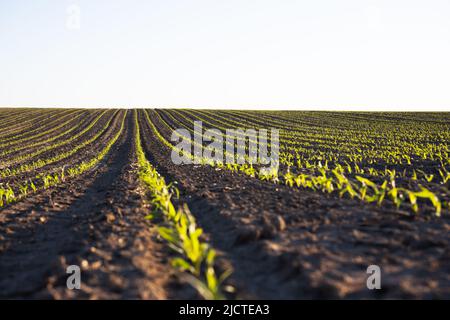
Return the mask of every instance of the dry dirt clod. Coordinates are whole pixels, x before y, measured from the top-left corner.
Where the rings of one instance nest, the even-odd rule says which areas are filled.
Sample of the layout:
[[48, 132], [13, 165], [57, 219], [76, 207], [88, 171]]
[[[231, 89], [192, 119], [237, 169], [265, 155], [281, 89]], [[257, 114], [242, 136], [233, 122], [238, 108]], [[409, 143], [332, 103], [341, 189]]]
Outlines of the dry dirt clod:
[[262, 232], [262, 237], [265, 238], [269, 238], [267, 239], [273, 238], [280, 232], [281, 232], [286, 229], [286, 224], [283, 218], [279, 215], [272, 214], [267, 212], [264, 212], [261, 221], [263, 231]]
[[83, 260], [81, 263], [82, 270], [83, 269], [85, 270], [89, 268], [89, 262], [87, 260]]
[[116, 219], [113, 213], [109, 212], [107, 213], [106, 214], [106, 221], [109, 223], [113, 223]]
[[234, 244], [237, 245], [241, 245], [245, 244], [249, 242], [255, 241], [259, 239], [261, 235], [261, 229], [254, 226], [244, 226], [246, 227], [239, 228], [237, 232], [236, 238]]

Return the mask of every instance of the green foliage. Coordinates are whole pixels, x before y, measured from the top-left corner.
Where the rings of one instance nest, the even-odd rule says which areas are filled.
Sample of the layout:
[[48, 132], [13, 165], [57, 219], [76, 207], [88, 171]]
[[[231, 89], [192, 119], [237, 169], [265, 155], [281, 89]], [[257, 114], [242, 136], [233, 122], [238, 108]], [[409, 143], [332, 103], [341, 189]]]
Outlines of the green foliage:
[[[171, 200], [173, 196], [179, 197], [179, 191], [171, 184], [167, 185], [164, 179], [150, 163], [146, 158], [145, 154], [142, 148], [139, 125], [136, 110], [135, 112], [135, 128], [136, 132], [135, 139], [138, 167], [138, 173], [140, 181], [144, 184], [150, 195], [150, 200], [152, 204], [157, 210], [161, 211], [165, 220], [165, 225], [159, 226], [158, 229], [159, 234], [179, 256], [171, 260], [171, 264], [178, 269], [188, 273], [185, 278], [205, 299], [224, 299], [221, 287], [224, 280], [231, 274], [231, 270], [225, 271], [221, 276], [217, 276], [215, 269], [215, 252], [206, 242], [202, 241], [201, 237], [203, 230], [197, 226], [195, 219], [186, 204], [176, 210]], [[250, 168], [246, 168], [242, 171], [249, 172]], [[151, 213], [147, 218], [151, 218], [155, 215]], [[205, 161], [205, 164], [210, 162]]]
[[[34, 179], [29, 179], [23, 182], [17, 182], [13, 187], [9, 185], [5, 188], [0, 187], [0, 207], [19, 200], [29, 195], [31, 190], [34, 193], [42, 189], [49, 189], [67, 180], [66, 173], [67, 172], [71, 178], [78, 176], [95, 167], [109, 152], [112, 147], [117, 141], [122, 133], [125, 125], [126, 113], [124, 113], [119, 130], [117, 132], [107, 143], [101, 150], [90, 159], [68, 168], [64, 165], [55, 169], [54, 172], [44, 173], [39, 175]], [[8, 167], [1, 172], [13, 175], [18, 173], [17, 172], [12, 172]], [[30, 168], [26, 165], [22, 165], [21, 168]], [[80, 148], [76, 147], [72, 150], [77, 150]], [[15, 189], [20, 194], [16, 195]], [[54, 159], [60, 157], [55, 155]], [[98, 136], [98, 133], [94, 136]], [[86, 143], [85, 141], [82, 145]]]
[[8, 185], [7, 184], [6, 188], [0, 188], [0, 207], [15, 201], [16, 197], [14, 192], [12, 188]]
[[[259, 112], [251, 117], [250, 112], [229, 111], [226, 116], [218, 112], [182, 110], [172, 110], [164, 114], [174, 123], [170, 124], [157, 112], [152, 113], [167, 129], [184, 128], [193, 134], [193, 126], [186, 125], [186, 114], [191, 119], [200, 120], [204, 124], [224, 131], [230, 127], [259, 129], [258, 123], [264, 126], [272, 126], [280, 129], [280, 162], [275, 172], [258, 172], [257, 168], [229, 163], [212, 163], [203, 159], [197, 159], [199, 164], [215, 166], [232, 172], [239, 173], [265, 181], [284, 184], [290, 187], [302, 188], [329, 193], [337, 192], [342, 197], [358, 198], [362, 201], [381, 206], [390, 201], [396, 208], [403, 207], [417, 213], [418, 208], [427, 202], [434, 206], [436, 217], [441, 214], [443, 206], [438, 204], [450, 200], [449, 188], [450, 174], [447, 168], [450, 164], [449, 151], [450, 130], [446, 122], [435, 119], [435, 123], [423, 122], [419, 128], [410, 126], [411, 121], [415, 121], [418, 115], [414, 115], [413, 120], [406, 116], [404, 121], [374, 121], [371, 115], [350, 115], [359, 119], [355, 121], [347, 121], [340, 113], [333, 113], [332, 127], [327, 127], [323, 122], [326, 117], [323, 113], [298, 112], [294, 114], [286, 113], [286, 120], [281, 120], [282, 111], [275, 120], [270, 113], [266, 114]], [[154, 132], [164, 145], [171, 149], [176, 149], [159, 131], [150, 118], [148, 112], [144, 111], [147, 121]], [[439, 165], [439, 184], [436, 183], [437, 174], [421, 166], [424, 160]], [[302, 126], [293, 125], [291, 117], [306, 116], [312, 121], [306, 122], [299, 118]], [[413, 193], [413, 201], [415, 193], [421, 194], [412, 205], [404, 203]], [[425, 196], [421, 187], [424, 183], [430, 186]], [[193, 145], [197, 145], [205, 150], [210, 148], [191, 140]], [[248, 142], [258, 142], [256, 136], [250, 136]], [[439, 199], [438, 194], [444, 195], [445, 199]], [[339, 130], [333, 127], [340, 123]], [[427, 119], [435, 116], [427, 114]], [[191, 159], [197, 158], [190, 154]], [[396, 128], [394, 135], [392, 127]], [[243, 137], [237, 138], [242, 141]]]

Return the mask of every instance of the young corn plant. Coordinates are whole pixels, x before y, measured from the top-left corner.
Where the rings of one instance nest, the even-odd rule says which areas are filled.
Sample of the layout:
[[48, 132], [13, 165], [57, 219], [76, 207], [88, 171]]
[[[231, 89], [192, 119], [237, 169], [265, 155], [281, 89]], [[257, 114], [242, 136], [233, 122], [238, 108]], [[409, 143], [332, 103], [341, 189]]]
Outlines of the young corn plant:
[[56, 173], [52, 175], [50, 174], [47, 175], [42, 177], [43, 182], [44, 186], [44, 189], [48, 189], [53, 186], [58, 184], [60, 180], [58, 174], [57, 175]]
[[272, 167], [269, 169], [264, 170], [260, 172], [259, 172], [258, 176], [261, 181], [270, 181], [276, 183], [278, 183], [279, 182], [278, 167]]
[[[416, 144], [409, 141], [410, 131], [405, 131], [405, 143], [392, 136], [387, 132], [374, 139], [368, 131], [364, 132], [359, 131], [356, 137], [352, 131], [350, 137], [340, 130], [339, 136], [344, 133], [345, 137], [334, 137], [327, 134], [321, 136], [308, 133], [293, 132], [289, 130], [281, 131], [281, 140], [285, 139], [286, 145], [281, 144], [279, 149], [287, 152], [280, 152], [280, 163], [289, 167], [295, 165], [299, 173], [294, 175], [288, 170], [281, 178], [265, 173], [254, 175], [260, 179], [284, 184], [290, 187], [295, 186], [323, 192], [338, 192], [341, 197], [348, 194], [352, 198], [358, 198], [366, 202], [377, 203], [380, 207], [385, 199], [390, 199], [398, 209], [409, 196], [407, 189], [396, 186], [396, 177], [404, 185], [408, 182], [416, 181], [422, 179], [432, 183], [436, 180], [437, 174], [418, 175], [415, 168], [405, 168], [405, 164], [409, 166], [419, 158], [434, 160], [440, 160], [440, 173], [442, 184], [450, 181], [444, 168], [450, 164], [448, 144], [441, 143], [437, 146], [432, 144]], [[243, 165], [222, 164], [216, 164], [218, 168], [253, 176], [246, 171], [249, 166]], [[148, 112], [144, 112], [148, 123], [164, 145], [172, 149], [177, 148], [163, 137], [150, 118]], [[387, 178], [380, 186], [362, 175]], [[158, 114], [154, 115], [169, 129], [173, 128]], [[385, 163], [384, 170], [377, 167], [366, 167], [373, 164]], [[384, 138], [393, 138], [391, 143], [383, 145]], [[324, 145], [326, 152], [314, 147], [320, 144]], [[444, 133], [440, 138], [444, 141], [448, 140], [448, 134]], [[297, 138], [302, 139], [302, 148], [295, 142]], [[237, 127], [246, 127], [246, 123], [237, 123]], [[183, 126], [175, 117], [169, 116], [177, 123]], [[326, 174], [333, 167], [331, 177]], [[412, 178], [406, 174], [412, 171]], [[360, 176], [364, 181], [355, 177]], [[322, 141], [327, 141], [326, 146]], [[348, 180], [346, 174], [350, 176]]]
[[0, 188], [0, 207], [4, 206], [4, 205], [12, 203], [16, 198], [15, 194], [12, 188], [8, 185], [7, 184], [6, 188]]
[[387, 194], [396, 207], [398, 209], [399, 209], [404, 200], [403, 194], [399, 192], [400, 190], [399, 188], [395, 187], [395, 184], [388, 192]]
[[21, 196], [26, 196], [28, 193], [28, 189], [29, 187], [27, 183], [23, 184], [18, 183]]
[[[17, 183], [13, 188], [21, 193], [17, 197], [13, 189], [8, 184], [6, 188], [0, 188], [0, 207], [25, 197], [29, 194], [29, 187], [34, 193], [37, 192], [40, 185], [37, 181], [42, 181], [42, 188], [47, 189], [58, 184], [66, 179], [65, 172], [65, 165], [61, 169], [61, 174], [55, 173], [50, 173], [36, 176], [34, 181], [30, 178], [28, 182], [22, 183]], [[71, 177], [74, 176], [79, 175], [92, 168], [103, 159], [118, 139], [123, 131], [126, 117], [126, 113], [124, 113], [120, 129], [108, 142], [106, 146], [97, 154], [92, 158], [68, 169], [67, 171]], [[14, 175], [14, 171], [6, 169], [1, 172], [8, 172]], [[22, 165], [21, 168], [26, 168], [26, 165]]]
[[417, 200], [418, 198], [427, 199], [429, 200], [435, 209], [435, 215], [439, 217], [441, 215], [442, 205], [442, 204], [438, 197], [432, 192], [422, 186], [419, 186], [421, 190], [417, 192], [415, 192], [407, 190], [407, 192], [410, 202], [413, 211], [417, 214], [419, 210], [418, 203], [417, 205]]
[[[321, 167], [320, 166], [319, 171], [321, 174], [320, 176], [314, 178], [316, 182], [316, 184], [320, 186], [321, 190], [325, 192], [330, 193], [334, 191], [333, 179], [328, 177], [327, 176], [325, 167]], [[326, 168], [328, 166], [327, 162], [326, 164]]]
[[293, 187], [294, 183], [295, 183], [295, 179], [294, 175], [290, 172], [290, 168], [288, 166], [288, 170], [287, 172], [284, 176], [284, 178], [285, 184], [291, 187]]
[[37, 189], [33, 181], [30, 179], [29, 182], [29, 184], [34, 193], [38, 190]]
[[357, 196], [357, 192], [354, 189], [349, 179], [343, 174], [343, 170], [333, 169], [332, 172], [336, 179], [335, 182], [338, 190], [340, 190], [338, 195], [342, 198], [345, 194], [349, 194], [350, 198], [352, 199]]
[[[385, 197], [387, 188], [387, 181], [384, 181], [380, 188], [373, 182], [366, 178], [360, 176], [356, 176], [356, 179], [363, 185], [360, 189], [360, 194], [361, 200], [371, 203], [371, 202], [375, 202], [380, 206]], [[368, 189], [372, 190], [371, 191], [371, 195], [367, 194]]]
[[443, 169], [439, 169], [439, 173], [441, 177], [442, 180], [441, 181], [442, 184], [447, 184], [448, 181], [450, 181], [450, 172], [445, 169], [445, 167], [441, 168]]
[[[138, 165], [138, 175], [140, 180], [150, 193], [151, 202], [156, 209], [162, 213], [166, 225], [158, 227], [158, 231], [161, 237], [169, 243], [169, 247], [179, 254], [180, 256], [173, 259], [171, 262], [174, 267], [182, 271], [188, 272], [186, 277], [193, 287], [206, 299], [223, 299], [222, 288], [223, 281], [231, 274], [231, 270], [228, 270], [218, 277], [215, 270], [215, 251], [205, 242], [201, 240], [203, 230], [197, 226], [194, 217], [186, 205], [176, 210], [171, 200], [176, 188], [171, 185], [166, 184], [164, 179], [150, 163], [146, 158], [142, 147], [139, 126], [137, 116], [137, 112], [135, 112], [135, 129], [136, 131], [135, 140]], [[174, 195], [179, 195], [178, 190], [176, 190]], [[148, 220], [155, 214], [147, 216]]]

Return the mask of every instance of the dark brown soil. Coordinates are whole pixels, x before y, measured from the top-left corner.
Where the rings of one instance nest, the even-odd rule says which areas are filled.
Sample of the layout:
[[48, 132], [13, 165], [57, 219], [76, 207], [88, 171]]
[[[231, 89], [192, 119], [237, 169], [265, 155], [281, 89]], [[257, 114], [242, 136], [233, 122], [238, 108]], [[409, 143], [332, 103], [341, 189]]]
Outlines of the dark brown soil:
[[[180, 199], [173, 200], [178, 204], [186, 203], [205, 232], [204, 236], [219, 252], [219, 269], [233, 267], [234, 273], [228, 281], [237, 291], [227, 297], [234, 299], [331, 299], [398, 298], [417, 299], [450, 298], [450, 218], [445, 215], [439, 219], [427, 215], [413, 216], [388, 206], [381, 208], [352, 200], [266, 182], [206, 166], [172, 164], [170, 150], [164, 146], [147, 123], [143, 111], [139, 111], [139, 123], [146, 156], [168, 182], [175, 182], [181, 192]], [[128, 112], [125, 129], [119, 140], [99, 166], [80, 177], [28, 197], [22, 201], [0, 209], [0, 298], [17, 299], [193, 299], [200, 298], [193, 289], [182, 282], [179, 275], [170, 265], [171, 252], [166, 243], [158, 237], [155, 225], [144, 219], [151, 209], [137, 180], [133, 112]], [[123, 111], [117, 114], [110, 128], [91, 146], [69, 159], [46, 166], [42, 171], [54, 170], [65, 163], [73, 164], [92, 157], [119, 129]], [[66, 289], [66, 268], [73, 263], [82, 267], [82, 288], [78, 292]], [[382, 290], [367, 290], [367, 266], [380, 265]], [[154, 124], [168, 140], [171, 132], [153, 115]], [[75, 143], [50, 152], [49, 156], [74, 147]], [[105, 123], [101, 122], [92, 130], [93, 135]], [[26, 179], [37, 173], [20, 175]], [[170, 123], [170, 117], [160, 114]]]
[[[18, 148], [19, 150], [15, 151], [11, 151], [10, 147], [6, 147], [0, 148], [0, 152], [6, 152], [4, 153], [0, 153], [2, 158], [2, 168], [10, 167], [14, 164], [21, 163], [20, 158], [21, 156], [29, 154], [59, 142], [65, 141], [74, 135], [80, 132], [88, 126], [99, 113], [85, 112], [77, 117], [69, 113], [68, 117], [61, 120], [61, 123], [71, 119], [70, 118], [75, 118], [66, 125], [59, 129], [51, 133], [51, 135], [58, 135], [65, 132], [78, 124], [82, 124], [67, 135], [64, 135], [53, 141], [35, 146], [31, 146], [32, 144], [41, 142], [49, 137], [43, 136], [37, 138], [29, 137], [27, 140], [11, 146], [12, 149]], [[42, 127], [42, 132], [52, 128]]]
[[[3, 138], [10, 136], [12, 134], [17, 134], [38, 122], [43, 118], [50, 116], [50, 114], [42, 114], [42, 112], [38, 110], [29, 110], [20, 114], [14, 115], [6, 119], [0, 124], [2, 129], [1, 136]], [[55, 111], [56, 114], [59, 111]]]
[[[60, 172], [63, 167], [70, 167], [82, 162], [93, 157], [107, 142], [113, 136], [119, 131], [120, 125], [124, 115], [123, 111], [113, 115], [110, 113], [101, 119], [94, 126], [87, 134], [80, 137], [77, 141], [73, 141], [66, 145], [46, 151], [45, 153], [39, 155], [38, 159], [48, 159], [63, 153], [71, 151], [76, 146], [86, 140], [96, 135], [104, 126], [112, 116], [114, 117], [110, 125], [103, 134], [90, 144], [81, 149], [73, 156], [50, 163], [40, 168], [9, 176], [0, 179], [0, 183], [6, 184], [16, 182], [20, 183], [27, 180], [27, 179], [34, 178], [39, 174], [48, 174], [54, 172]], [[13, 166], [13, 168], [18, 168], [22, 165], [26, 164], [30, 164], [37, 160], [36, 158], [31, 158]]]
[[[450, 298], [450, 253], [448, 249], [450, 225], [448, 216], [440, 219], [423, 216], [410, 216], [403, 212], [364, 204], [358, 201], [340, 199], [333, 195], [321, 194], [273, 184], [204, 166], [187, 165], [181, 166], [174, 165], [170, 159], [170, 150], [161, 144], [142, 118], [140, 123], [145, 129], [147, 153], [162, 174], [171, 181], [176, 181], [182, 193], [181, 201], [187, 202], [215, 247], [221, 250], [223, 256], [235, 269], [232, 281], [238, 289], [237, 298], [299, 299], [308, 298]], [[366, 288], [367, 267], [372, 264], [380, 265], [382, 272], [382, 291], [372, 291]], [[165, 137], [170, 138], [169, 131], [153, 116], [154, 121]]]
[[[133, 144], [133, 125], [131, 112], [129, 112], [126, 129], [117, 147], [112, 148], [111, 156], [93, 174], [60, 186], [52, 191], [39, 194], [3, 210], [0, 219], [0, 298], [15, 299], [19, 298], [36, 299], [44, 298], [61, 299], [73, 298], [82, 299], [144, 299], [197, 298], [196, 293], [191, 288], [181, 284], [168, 262], [168, 249], [158, 238], [154, 227], [143, 218], [149, 211], [140, 195], [134, 167], [135, 159]], [[73, 264], [82, 266], [82, 289], [73, 291], [66, 289], [66, 267]]]

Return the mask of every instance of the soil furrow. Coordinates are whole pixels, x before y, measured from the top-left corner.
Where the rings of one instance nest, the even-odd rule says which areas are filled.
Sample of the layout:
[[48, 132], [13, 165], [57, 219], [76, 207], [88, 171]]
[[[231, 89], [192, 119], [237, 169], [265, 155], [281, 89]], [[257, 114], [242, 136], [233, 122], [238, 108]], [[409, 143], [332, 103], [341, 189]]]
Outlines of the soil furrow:
[[[157, 239], [155, 231], [144, 218], [146, 209], [139, 194], [138, 185], [132, 165], [135, 161], [133, 146], [133, 126], [131, 114], [129, 112], [126, 128], [122, 137], [112, 149], [105, 163], [95, 170], [95, 174], [87, 174], [81, 178], [44, 193], [38, 194], [29, 199], [9, 207], [2, 212], [0, 256], [0, 297], [9, 299], [14, 298], [68, 298], [87, 299], [116, 298], [131, 299], [135, 298], [154, 299], [192, 297], [192, 289], [180, 285], [168, 264], [167, 250]], [[66, 287], [66, 267], [73, 264], [81, 266], [81, 290], [70, 291]]]
[[[232, 279], [243, 297], [296, 299], [303, 298], [430, 298], [450, 296], [450, 276], [445, 271], [450, 269], [450, 261], [448, 252], [450, 223], [448, 217], [437, 219], [421, 216], [406, 217], [386, 207], [382, 209], [355, 201], [264, 182], [228, 172], [218, 171], [209, 166], [175, 165], [171, 162], [169, 149], [162, 145], [141, 116], [141, 123], [147, 137], [145, 147], [152, 161], [169, 181], [177, 181], [181, 191], [181, 201], [187, 203], [212, 242], [234, 266], [235, 272]], [[366, 268], [372, 264], [382, 265], [384, 273], [384, 288], [376, 294], [366, 288]], [[153, 119], [164, 136], [171, 136], [157, 119]]]
[[[447, 212], [450, 181], [444, 181], [448, 165], [448, 132], [445, 120], [448, 115], [410, 115], [353, 113], [349, 114], [304, 112], [261, 113], [240, 111], [149, 111], [150, 119], [160, 133], [155, 134], [143, 110], [137, 112], [141, 141], [146, 157], [163, 177], [179, 189], [181, 195], [170, 198], [176, 207], [187, 204], [203, 232], [201, 240], [217, 249], [217, 274], [233, 267], [234, 271], [226, 283], [236, 288], [235, 293], [226, 293], [229, 299], [397, 299], [429, 299], [450, 297], [450, 217]], [[173, 258], [178, 256], [161, 236], [169, 236], [157, 225], [160, 221], [147, 189], [138, 180], [137, 171], [135, 112], [110, 110], [97, 122], [91, 122], [102, 110], [90, 111], [78, 119], [89, 120], [64, 134], [77, 120], [63, 124], [52, 131], [52, 123], [58, 123], [65, 111], [29, 110], [10, 114], [0, 113], [0, 123], [8, 125], [5, 131], [13, 134], [29, 127], [32, 132], [19, 134], [5, 154], [16, 171], [3, 171], [0, 199], [0, 299], [196, 299], [200, 296], [172, 266]], [[304, 169], [301, 162], [292, 164], [292, 173], [299, 176], [298, 172], [318, 172], [316, 161], [328, 159], [329, 166], [350, 156], [354, 159], [341, 172], [353, 180], [356, 175], [368, 176], [373, 190], [352, 183], [356, 195], [341, 194], [336, 180], [332, 180], [333, 188], [324, 189], [316, 178], [313, 187], [288, 180], [282, 171], [276, 182], [258, 180], [259, 175], [234, 173], [225, 166], [195, 165], [175, 165], [171, 158], [171, 149], [159, 139], [163, 136], [170, 141], [172, 130], [180, 126], [191, 127], [197, 116], [205, 121], [204, 129], [216, 125], [221, 131], [231, 124], [279, 125], [299, 132], [287, 138], [301, 147], [291, 150], [301, 159], [310, 161]], [[355, 168], [367, 170], [395, 161], [397, 165], [388, 168], [428, 169], [414, 180], [405, 173], [390, 180], [389, 190], [397, 189], [402, 202], [397, 208], [387, 192], [377, 206], [375, 187], [382, 188], [382, 172], [374, 171], [373, 177]], [[62, 169], [81, 164], [80, 176], [64, 175], [53, 184], [45, 184], [37, 174], [62, 173]], [[66, 268], [71, 265], [81, 266], [81, 290], [68, 290]], [[366, 283], [370, 264], [381, 266], [381, 290], [368, 290]], [[20, 192], [20, 182], [31, 179], [39, 182], [34, 192], [26, 192], [14, 202], [10, 191]], [[432, 193], [403, 191], [412, 180], [412, 187], [422, 182]], [[412, 211], [411, 195], [416, 195], [420, 210]], [[396, 158], [400, 151], [411, 156], [411, 163]], [[322, 170], [329, 178], [332, 167]], [[436, 202], [442, 200], [442, 209], [438, 212]], [[423, 154], [416, 165], [414, 155]], [[411, 127], [424, 119], [424, 126]], [[152, 212], [154, 220], [144, 219]], [[41, 136], [33, 137], [34, 132], [40, 132]], [[85, 112], [73, 109], [73, 114]], [[435, 192], [437, 197], [425, 197]], [[14, 121], [24, 118], [23, 124]]]
[[[49, 174], [56, 171], [60, 171], [63, 167], [67, 168], [83, 161], [87, 159], [91, 159], [101, 147], [103, 145], [119, 130], [121, 120], [123, 119], [123, 111], [114, 115], [112, 121], [102, 134], [93, 141], [76, 152], [60, 159], [53, 160], [44, 165], [38, 165], [38, 167], [33, 170], [27, 169], [19, 173], [0, 178], [0, 182], [4, 184], [8, 183], [12, 184], [17, 182], [19, 183], [31, 178], [35, 177], [39, 174]], [[87, 133], [75, 141], [71, 141], [68, 145], [49, 150], [40, 155], [39, 154], [39, 159], [50, 159], [64, 153], [73, 151], [80, 143], [92, 138], [100, 132], [110, 118], [102, 118]], [[35, 163], [36, 159], [31, 158], [12, 167], [19, 168], [23, 165]]]
[[[26, 141], [21, 141], [19, 145], [10, 146], [6, 148], [1, 148], [3, 152], [1, 153], [2, 167], [7, 167], [17, 162], [12, 161], [13, 159], [17, 159], [24, 155], [30, 154], [63, 141], [67, 141], [71, 136], [75, 135], [85, 129], [98, 114], [99, 113], [87, 112], [88, 113], [82, 114], [78, 117], [70, 116], [75, 119], [57, 130], [38, 138], [32, 138]], [[62, 135], [56, 139], [46, 142], [44, 141], [50, 137], [55, 137], [59, 135]], [[45, 131], [45, 128], [41, 129]], [[66, 132], [70, 130], [67, 134]]]

